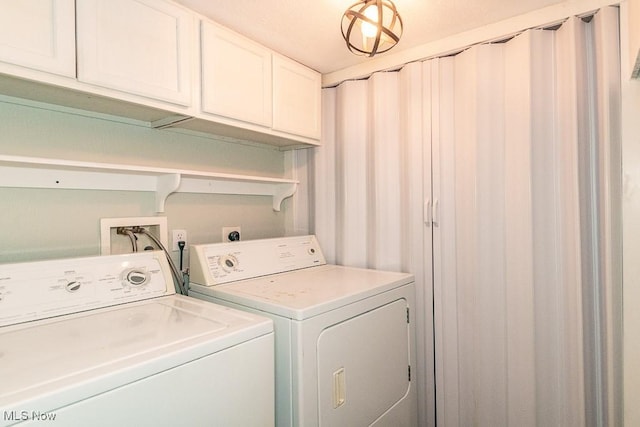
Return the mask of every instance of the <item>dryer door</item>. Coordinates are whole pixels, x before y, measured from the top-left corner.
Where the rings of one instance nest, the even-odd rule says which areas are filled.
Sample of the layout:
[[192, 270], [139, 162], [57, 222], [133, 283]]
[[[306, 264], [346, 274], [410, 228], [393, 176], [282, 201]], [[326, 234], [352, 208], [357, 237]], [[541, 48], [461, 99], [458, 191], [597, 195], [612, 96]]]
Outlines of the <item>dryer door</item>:
[[317, 343], [319, 399], [319, 425], [324, 426], [363, 426], [372, 424], [382, 416], [406, 395], [410, 387], [409, 372], [409, 329], [407, 319], [407, 301], [402, 298], [325, 329], [320, 335]]

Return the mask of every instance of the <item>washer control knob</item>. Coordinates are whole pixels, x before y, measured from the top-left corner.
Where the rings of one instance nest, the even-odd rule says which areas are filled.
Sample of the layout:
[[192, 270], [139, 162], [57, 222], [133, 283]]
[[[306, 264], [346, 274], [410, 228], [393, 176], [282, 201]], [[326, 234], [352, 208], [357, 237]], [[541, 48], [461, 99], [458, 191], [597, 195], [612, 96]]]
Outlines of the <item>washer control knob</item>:
[[148, 280], [148, 275], [143, 271], [134, 269], [127, 272], [125, 276], [125, 280], [127, 284], [136, 287], [138, 287], [146, 284]]
[[70, 281], [65, 285], [65, 289], [69, 292], [74, 293], [72, 292], [77, 292], [81, 287], [81, 286], [80, 282], [76, 281]]

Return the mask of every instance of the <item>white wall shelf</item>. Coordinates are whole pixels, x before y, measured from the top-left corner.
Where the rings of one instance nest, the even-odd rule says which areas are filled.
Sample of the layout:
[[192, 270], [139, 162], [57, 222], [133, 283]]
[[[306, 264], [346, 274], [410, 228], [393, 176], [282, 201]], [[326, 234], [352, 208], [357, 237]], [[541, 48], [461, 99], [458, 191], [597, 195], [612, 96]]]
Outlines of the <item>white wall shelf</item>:
[[160, 213], [164, 212], [167, 197], [174, 193], [197, 193], [271, 196], [273, 200], [273, 211], [280, 211], [283, 200], [293, 195], [296, 191], [298, 182], [293, 180], [266, 177], [186, 170], [63, 160], [5, 155], [0, 157], [0, 187], [97, 190], [139, 191], [156, 193], [156, 212]]

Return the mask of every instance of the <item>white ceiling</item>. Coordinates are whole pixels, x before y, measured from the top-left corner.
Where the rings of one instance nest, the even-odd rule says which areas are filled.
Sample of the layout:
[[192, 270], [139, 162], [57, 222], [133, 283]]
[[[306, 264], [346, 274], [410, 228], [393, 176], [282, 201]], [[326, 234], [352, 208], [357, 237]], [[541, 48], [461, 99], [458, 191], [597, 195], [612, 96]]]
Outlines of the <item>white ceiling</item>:
[[[341, 34], [341, 19], [344, 12], [356, 0], [175, 0], [183, 5], [200, 13], [223, 25], [324, 74], [352, 66], [367, 61], [367, 57], [357, 56], [348, 51]], [[393, 53], [440, 39], [448, 36], [566, 1], [562, 0], [393, 0], [403, 21], [404, 32], [398, 45], [387, 53]]]

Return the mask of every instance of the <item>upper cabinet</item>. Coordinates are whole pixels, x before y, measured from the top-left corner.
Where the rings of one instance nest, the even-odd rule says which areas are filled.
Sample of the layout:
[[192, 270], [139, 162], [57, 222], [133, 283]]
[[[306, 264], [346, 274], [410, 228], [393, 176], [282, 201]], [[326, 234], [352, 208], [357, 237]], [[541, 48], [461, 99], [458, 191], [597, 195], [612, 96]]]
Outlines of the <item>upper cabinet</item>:
[[69, 77], [75, 77], [75, 21], [74, 0], [20, 0], [20, 1], [4, 1], [0, 15], [0, 61], [25, 67]]
[[274, 54], [273, 59], [273, 128], [279, 131], [319, 139], [321, 126], [320, 120], [321, 114], [321, 78], [320, 74], [287, 58]]
[[0, 15], [0, 94], [104, 114], [127, 121], [134, 120], [158, 129], [170, 127], [216, 135], [230, 141], [265, 143], [286, 149], [319, 145], [320, 135], [320, 74], [168, 0], [5, 0]]
[[182, 123], [178, 126], [194, 130], [220, 132], [239, 138], [283, 146], [289, 146], [301, 143], [317, 145], [320, 137], [320, 121], [321, 77], [319, 73], [274, 52], [230, 30], [204, 19], [201, 23], [201, 79], [202, 93], [200, 114], [198, 120]]
[[188, 11], [171, 3], [154, 0], [77, 0], [77, 23], [78, 77], [80, 81], [108, 88], [187, 106], [191, 105], [194, 17]]
[[203, 21], [201, 25], [202, 95], [202, 112], [213, 114], [270, 127], [272, 122], [272, 89], [271, 52], [262, 46], [212, 23]]

